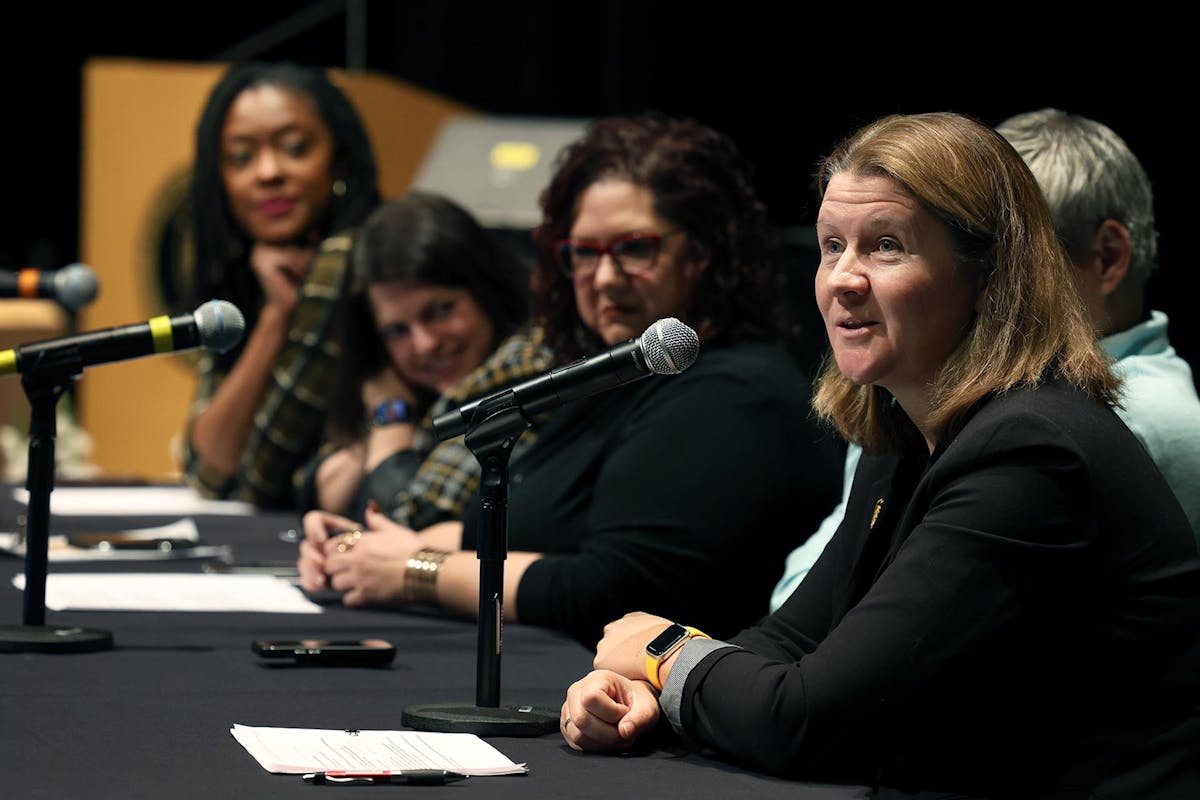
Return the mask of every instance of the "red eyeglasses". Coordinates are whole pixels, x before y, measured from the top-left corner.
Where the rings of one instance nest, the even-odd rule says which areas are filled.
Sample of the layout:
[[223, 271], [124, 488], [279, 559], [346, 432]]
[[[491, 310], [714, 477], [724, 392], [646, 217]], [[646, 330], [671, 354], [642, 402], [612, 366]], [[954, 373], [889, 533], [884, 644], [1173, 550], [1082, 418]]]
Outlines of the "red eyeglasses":
[[559, 266], [566, 275], [578, 281], [591, 278], [595, 273], [603, 256], [607, 254], [622, 273], [634, 277], [647, 274], [653, 270], [664, 239], [681, 231], [675, 229], [661, 233], [647, 232], [632, 233], [617, 237], [605, 245], [593, 240], [579, 239], [567, 239], [556, 241], [555, 246]]

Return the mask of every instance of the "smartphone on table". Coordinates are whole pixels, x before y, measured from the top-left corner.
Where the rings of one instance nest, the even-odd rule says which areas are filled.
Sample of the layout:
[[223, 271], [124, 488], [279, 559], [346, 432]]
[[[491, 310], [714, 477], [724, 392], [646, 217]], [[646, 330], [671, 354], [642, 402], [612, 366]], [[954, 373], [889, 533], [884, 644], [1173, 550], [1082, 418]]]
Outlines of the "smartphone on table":
[[255, 640], [252, 644], [252, 651], [262, 658], [274, 660], [290, 660], [297, 664], [315, 666], [383, 666], [393, 662], [396, 648], [388, 641], [380, 639], [345, 640], [311, 639], [294, 640]]

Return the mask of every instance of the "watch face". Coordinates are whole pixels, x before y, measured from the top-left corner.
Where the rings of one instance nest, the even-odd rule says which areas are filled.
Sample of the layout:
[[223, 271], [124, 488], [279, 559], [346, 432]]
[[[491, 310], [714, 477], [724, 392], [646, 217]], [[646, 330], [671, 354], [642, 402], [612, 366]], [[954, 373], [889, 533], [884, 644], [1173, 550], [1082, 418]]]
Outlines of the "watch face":
[[396, 399], [380, 403], [376, 408], [373, 421], [376, 426], [383, 426], [395, 423], [406, 422], [410, 421], [410, 410], [408, 405], [405, 401]]
[[646, 647], [647, 654], [656, 658], [662, 658], [671, 651], [673, 645], [690, 635], [684, 626], [677, 624], [673, 624], [649, 643]]

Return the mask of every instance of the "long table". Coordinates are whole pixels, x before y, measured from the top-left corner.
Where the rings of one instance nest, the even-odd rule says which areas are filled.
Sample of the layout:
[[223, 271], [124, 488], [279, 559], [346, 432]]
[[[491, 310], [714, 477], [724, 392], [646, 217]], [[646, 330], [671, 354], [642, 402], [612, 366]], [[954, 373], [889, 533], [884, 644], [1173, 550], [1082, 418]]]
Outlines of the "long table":
[[[444, 787], [345, 787], [304, 785], [298, 776], [267, 773], [228, 732], [232, 724], [345, 730], [400, 729], [405, 706], [475, 702], [476, 625], [433, 612], [345, 609], [333, 598], [323, 598], [322, 614], [171, 612], [47, 611], [47, 625], [75, 625], [112, 632], [114, 648], [92, 653], [0, 653], [0, 797], [10, 800], [81, 798], [243, 798], [250, 800], [304, 796], [348, 797], [393, 790], [410, 797], [585, 798], [666, 797], [831, 800], [866, 797], [866, 789], [805, 784], [759, 775], [683, 749], [660, 749], [636, 756], [583, 755], [569, 749], [557, 733], [536, 737], [488, 737], [488, 741], [511, 759], [529, 765], [525, 776], [479, 777]], [[509, 625], [504, 628], [500, 703], [559, 708], [567, 685], [590, 670], [592, 653], [564, 635], [537, 627]], [[273, 666], [250, 652], [253, 639], [386, 638], [398, 646], [395, 662], [387, 668]], [[298, 524], [292, 515], [259, 513], [251, 516], [194, 516], [203, 542], [230, 545], [237, 561], [287, 560], [297, 551], [277, 534]], [[162, 524], [172, 519], [131, 515], [127, 517], [52, 517], [51, 533], [80, 533]], [[25, 565], [20, 559], [0, 557], [0, 625], [21, 624], [23, 595], [10, 581]], [[49, 571], [200, 571], [197, 563], [183, 562], [52, 564]], [[0, 487], [0, 529], [10, 530], [19, 511], [6, 487]]]

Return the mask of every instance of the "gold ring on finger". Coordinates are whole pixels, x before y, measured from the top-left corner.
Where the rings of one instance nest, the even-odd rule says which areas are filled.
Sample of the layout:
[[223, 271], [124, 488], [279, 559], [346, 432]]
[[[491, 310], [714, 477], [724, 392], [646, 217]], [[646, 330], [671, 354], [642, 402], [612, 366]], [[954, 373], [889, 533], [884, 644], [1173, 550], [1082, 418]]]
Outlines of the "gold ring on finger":
[[340, 553], [344, 553], [348, 552], [354, 548], [358, 541], [363, 535], [361, 530], [354, 530], [343, 535], [335, 549]]

